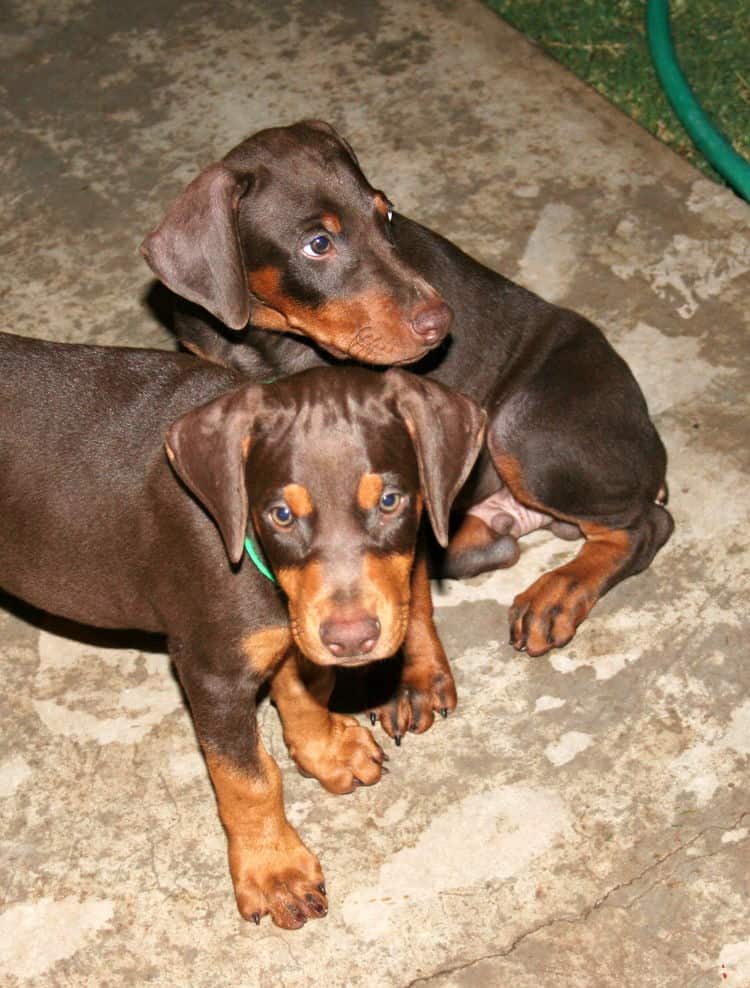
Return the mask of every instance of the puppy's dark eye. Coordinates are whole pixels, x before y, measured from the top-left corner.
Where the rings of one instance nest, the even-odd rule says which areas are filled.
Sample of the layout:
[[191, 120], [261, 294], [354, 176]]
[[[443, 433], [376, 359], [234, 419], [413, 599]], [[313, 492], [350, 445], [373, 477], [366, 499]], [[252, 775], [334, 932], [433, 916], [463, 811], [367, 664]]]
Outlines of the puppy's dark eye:
[[302, 250], [305, 255], [311, 257], [320, 257], [328, 253], [333, 246], [330, 238], [323, 233], [314, 237], [303, 246]]
[[386, 491], [381, 497], [379, 503], [379, 507], [382, 512], [387, 514], [392, 513], [398, 508], [402, 500], [402, 495], [394, 491]]
[[390, 224], [393, 218], [393, 208], [389, 203], [386, 215], [387, 220]]
[[281, 528], [290, 528], [294, 521], [294, 515], [288, 506], [284, 505], [278, 505], [269, 510], [269, 514], [274, 524]]

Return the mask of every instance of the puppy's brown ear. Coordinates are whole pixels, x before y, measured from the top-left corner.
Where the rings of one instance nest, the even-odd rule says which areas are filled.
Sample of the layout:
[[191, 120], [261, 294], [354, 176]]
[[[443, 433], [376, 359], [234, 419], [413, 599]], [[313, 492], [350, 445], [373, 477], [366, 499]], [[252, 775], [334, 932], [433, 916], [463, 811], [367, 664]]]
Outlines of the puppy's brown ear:
[[450, 509], [456, 496], [466, 480], [483, 444], [487, 414], [472, 400], [437, 383], [394, 368], [384, 375], [391, 383], [395, 394], [397, 406], [414, 443], [423, 492], [433, 529], [440, 544], [444, 547], [448, 545]]
[[209, 166], [194, 179], [170, 207], [159, 225], [144, 240], [140, 247], [141, 252], [157, 277], [175, 293], [204, 307], [226, 325], [237, 330], [246, 327], [250, 313], [250, 304], [245, 263], [240, 242], [237, 215], [238, 204], [253, 182], [252, 175], [237, 173], [222, 162]]
[[181, 416], [168, 431], [165, 444], [168, 457], [176, 473], [214, 519], [220, 531], [230, 560], [236, 564], [241, 559], [248, 520], [249, 507], [245, 471], [255, 419], [264, 406], [263, 390], [257, 386], [248, 386], [225, 394]]
[[322, 132], [328, 135], [345, 150], [357, 168], [359, 168], [359, 163], [355, 153], [349, 142], [338, 133], [333, 126], [326, 121], [320, 119], [308, 118], [299, 122], [299, 126], [306, 127]]

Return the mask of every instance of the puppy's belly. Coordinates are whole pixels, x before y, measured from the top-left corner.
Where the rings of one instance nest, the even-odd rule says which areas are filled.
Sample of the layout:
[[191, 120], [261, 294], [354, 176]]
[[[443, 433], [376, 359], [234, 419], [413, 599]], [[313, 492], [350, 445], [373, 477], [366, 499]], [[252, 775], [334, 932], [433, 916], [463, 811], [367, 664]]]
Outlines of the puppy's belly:
[[552, 521], [552, 517], [521, 504], [514, 498], [508, 488], [504, 486], [493, 494], [468, 509], [466, 513], [478, 517], [499, 534], [510, 534], [516, 539], [548, 525]]

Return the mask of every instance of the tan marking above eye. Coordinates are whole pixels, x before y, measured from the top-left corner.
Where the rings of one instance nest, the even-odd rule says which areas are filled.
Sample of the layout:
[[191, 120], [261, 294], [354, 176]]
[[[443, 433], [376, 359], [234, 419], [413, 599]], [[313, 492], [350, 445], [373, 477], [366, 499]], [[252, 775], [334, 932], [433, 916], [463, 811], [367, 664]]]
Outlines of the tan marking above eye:
[[383, 217], [387, 217], [391, 207], [389, 203], [381, 193], [377, 193], [373, 200], [375, 208]]
[[322, 224], [329, 233], [336, 235], [341, 233], [342, 229], [342, 224], [340, 219], [336, 214], [330, 213], [323, 213], [320, 218]]
[[383, 479], [379, 474], [371, 473], [364, 473], [360, 479], [357, 491], [357, 501], [359, 506], [364, 510], [370, 510], [377, 507], [383, 492], [384, 486]]
[[309, 492], [303, 485], [293, 483], [285, 486], [282, 490], [284, 498], [296, 517], [305, 517], [313, 513], [314, 507]]

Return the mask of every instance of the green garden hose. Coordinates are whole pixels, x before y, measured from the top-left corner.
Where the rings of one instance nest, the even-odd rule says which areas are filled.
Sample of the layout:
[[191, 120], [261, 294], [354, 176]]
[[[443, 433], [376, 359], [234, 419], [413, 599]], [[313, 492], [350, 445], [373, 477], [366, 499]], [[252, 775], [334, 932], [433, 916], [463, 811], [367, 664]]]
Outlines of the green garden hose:
[[661, 84], [676, 114], [694, 143], [713, 167], [740, 196], [750, 202], [750, 164], [731, 145], [716, 128], [697, 100], [680, 68], [673, 45], [670, 30], [668, 0], [648, 0], [646, 18], [650, 51]]

